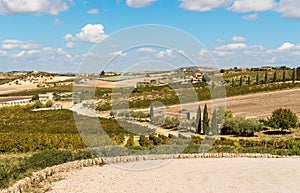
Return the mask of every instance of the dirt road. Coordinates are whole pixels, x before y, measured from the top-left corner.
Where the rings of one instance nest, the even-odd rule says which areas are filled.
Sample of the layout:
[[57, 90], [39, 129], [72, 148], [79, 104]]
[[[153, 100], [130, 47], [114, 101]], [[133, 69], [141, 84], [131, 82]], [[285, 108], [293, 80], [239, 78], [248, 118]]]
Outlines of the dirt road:
[[[102, 167], [94, 167], [86, 168], [68, 173], [67, 179], [54, 183], [49, 193], [67, 193], [71, 192], [90, 193], [98, 192], [109, 193], [119, 193], [128, 192], [133, 193], [137, 192], [150, 193], [157, 192], [164, 193], [171, 192], [184, 193], [188, 192], [193, 193], [206, 192], [245, 192], [296, 193], [300, 192], [300, 186], [299, 182], [300, 176], [300, 160], [291, 158], [281, 159], [257, 159], [245, 158], [229, 159], [224, 158], [220, 159], [201, 159], [175, 160], [165, 165], [155, 169], [141, 171], [123, 170], [111, 165], [106, 165]], [[133, 167], [137, 164], [146, 164], [142, 162], [137, 163], [127, 163]]]

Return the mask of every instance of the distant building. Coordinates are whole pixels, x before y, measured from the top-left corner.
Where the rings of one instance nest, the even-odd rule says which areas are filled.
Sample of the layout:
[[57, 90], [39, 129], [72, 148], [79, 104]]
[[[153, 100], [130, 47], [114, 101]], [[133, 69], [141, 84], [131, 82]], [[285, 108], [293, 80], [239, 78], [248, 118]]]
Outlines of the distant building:
[[0, 103], [0, 107], [11, 106], [15, 106], [19, 105], [23, 106], [28, 104], [32, 104], [33, 102], [31, 98], [27, 98], [25, 99], [15, 100], [1, 101]]
[[44, 94], [39, 94], [38, 96], [40, 101], [45, 104], [47, 101], [53, 101], [53, 93], [48, 93]]

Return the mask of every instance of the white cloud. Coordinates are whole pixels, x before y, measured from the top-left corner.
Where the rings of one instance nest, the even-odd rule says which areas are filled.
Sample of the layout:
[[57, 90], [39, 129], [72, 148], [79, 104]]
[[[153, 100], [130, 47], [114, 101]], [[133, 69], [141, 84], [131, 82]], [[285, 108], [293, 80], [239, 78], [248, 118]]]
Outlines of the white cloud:
[[79, 46], [79, 45], [73, 42], [67, 42], [65, 46], [66, 46], [66, 48], [72, 49], [80, 47]]
[[0, 50], [0, 56], [7, 56], [8, 53], [5, 51]]
[[275, 3], [274, 0], [235, 0], [229, 8], [228, 8], [230, 11], [242, 13], [247, 12], [260, 12], [264, 11], [271, 10], [275, 7]]
[[116, 51], [111, 53], [110, 52], [110, 56], [114, 57], [119, 56], [127, 56], [127, 53], [125, 53], [121, 51]]
[[233, 44], [229, 44], [214, 48], [216, 49], [214, 50], [227, 51], [231, 51], [244, 49], [248, 46], [246, 44], [242, 43], [231, 43]]
[[146, 7], [151, 5], [155, 2], [157, 1], [155, 0], [126, 0], [127, 7], [128, 6], [134, 8], [139, 8]]
[[61, 19], [55, 18], [53, 22], [55, 25], [59, 25], [63, 24], [63, 21], [59, 20]]
[[201, 58], [205, 56], [207, 54], [209, 54], [208, 50], [207, 50], [203, 48], [198, 52], [198, 56]]
[[100, 13], [98, 9], [94, 8], [95, 9], [88, 10], [87, 13], [90, 14], [99, 14]]
[[283, 43], [280, 47], [279, 47], [275, 50], [278, 51], [282, 51], [280, 52], [285, 51], [300, 51], [300, 44], [296, 44], [298, 45], [288, 42]]
[[109, 37], [104, 31], [104, 26], [100, 24], [88, 24], [82, 28], [80, 33], [76, 34], [76, 37], [82, 41], [90, 43], [99, 43], [103, 41]]
[[300, 19], [300, 1], [298, 0], [280, 0], [278, 4], [277, 3], [276, 11], [283, 14], [282, 15], [282, 16], [287, 18]]
[[158, 58], [170, 57], [174, 57], [173, 54], [173, 50], [169, 49], [164, 50], [166, 51], [161, 51], [155, 56]]
[[232, 38], [232, 42], [246, 42], [248, 39], [244, 37], [240, 36], [235, 36]]
[[226, 7], [227, 7], [230, 0], [181, 0], [180, 8], [182, 8], [191, 11], [201, 11], [199, 12], [209, 11], [215, 8]]
[[141, 52], [151, 53], [156, 52], [156, 50], [152, 48], [146, 47], [144, 48], [140, 48], [136, 51]]
[[224, 40], [219, 38], [215, 40], [215, 43], [223, 43], [227, 41]]
[[68, 10], [70, 6], [70, 5], [74, 4], [72, 0], [0, 0], [0, 14], [5, 15], [21, 14], [26, 13], [44, 13], [54, 15], [56, 15], [61, 12], [64, 11]]
[[250, 21], [254, 21], [258, 19], [258, 17], [257, 13], [253, 14], [244, 16], [242, 16], [242, 19]]
[[23, 42], [19, 40], [5, 40], [3, 41], [2, 42], [2, 48], [6, 50], [19, 49], [27, 50], [32, 49], [36, 49], [40, 47], [37, 43], [29, 42]]
[[68, 42], [73, 41], [77, 40], [76, 39], [72, 34], [67, 34], [64, 36], [64, 40]]

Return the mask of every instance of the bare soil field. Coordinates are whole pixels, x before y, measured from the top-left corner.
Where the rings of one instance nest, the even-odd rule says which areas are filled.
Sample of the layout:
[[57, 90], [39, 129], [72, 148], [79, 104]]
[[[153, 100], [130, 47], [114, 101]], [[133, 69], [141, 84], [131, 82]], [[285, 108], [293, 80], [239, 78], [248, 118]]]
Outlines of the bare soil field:
[[296, 158], [276, 159], [264, 159], [242, 158], [231, 159], [223, 158], [219, 159], [196, 159], [174, 160], [169, 163], [154, 169], [146, 170], [134, 171], [134, 167], [139, 167], [143, 164], [152, 163], [161, 161], [149, 161], [130, 163], [126, 163], [126, 168], [133, 168], [128, 170], [120, 169], [121, 165], [106, 165], [102, 167], [92, 167], [70, 172], [65, 175], [66, 179], [53, 183], [49, 193], [67, 193], [71, 192], [92, 193], [96, 192], [111, 193], [128, 192], [132, 193], [139, 192], [150, 193], [154, 192], [167, 193], [171, 192], [184, 193], [188, 192], [193, 193], [206, 192], [226, 192], [230, 193], [235, 192], [295, 193], [300, 192], [300, 186], [299, 182], [300, 176], [300, 160]]
[[[225, 104], [226, 108], [231, 111], [235, 115], [240, 115], [245, 116], [249, 118], [254, 118], [258, 119], [261, 118], [265, 118], [271, 115], [272, 111], [278, 108], [289, 108], [296, 113], [300, 119], [300, 89], [294, 89], [292, 90], [287, 90], [271, 92], [262, 93], [246, 95], [233, 97], [211, 101], [206, 101], [200, 102], [201, 107], [203, 111], [204, 104], [207, 104], [210, 111], [212, 104], [216, 105], [219, 104]], [[186, 104], [181, 107], [179, 105], [173, 105], [168, 107], [167, 110], [170, 113], [178, 113], [180, 110], [180, 108], [183, 108], [191, 112], [196, 112], [198, 104]], [[195, 113], [190, 115], [195, 118]]]
[[[74, 79], [74, 77], [62, 76], [56, 76], [58, 77], [53, 77], [51, 80], [49, 77], [39, 78], [33, 81], [27, 80], [15, 80], [6, 84], [0, 85], [0, 95], [2, 95], [11, 93], [18, 92], [35, 89], [39, 87], [36, 86], [41, 83], [50, 83], [68, 80], [70, 79]], [[15, 82], [17, 81], [18, 83]]]

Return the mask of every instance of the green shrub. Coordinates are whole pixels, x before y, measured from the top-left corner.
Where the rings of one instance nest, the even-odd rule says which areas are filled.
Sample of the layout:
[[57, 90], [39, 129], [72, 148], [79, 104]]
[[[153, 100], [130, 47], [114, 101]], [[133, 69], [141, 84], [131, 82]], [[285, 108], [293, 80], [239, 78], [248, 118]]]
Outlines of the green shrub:
[[145, 135], [140, 135], [139, 143], [141, 147], [149, 147], [151, 145], [151, 141], [144, 136]]
[[277, 109], [272, 112], [272, 116], [268, 119], [268, 125], [276, 129], [287, 130], [291, 128], [297, 128], [298, 120], [296, 114], [289, 109], [286, 109], [281, 108]]
[[254, 132], [258, 132], [262, 130], [263, 130], [263, 125], [255, 120], [253, 119], [247, 119], [244, 117], [239, 116], [227, 119], [226, 119], [222, 129], [221, 130], [221, 134], [224, 135], [228, 135], [247, 136], [254, 136]]
[[48, 167], [55, 165], [58, 165], [67, 162], [72, 161], [73, 159], [71, 151], [67, 150], [61, 151], [63, 150], [47, 150], [35, 154], [29, 158], [27, 164], [29, 165], [26, 167], [36, 169], [40, 169]]
[[125, 146], [125, 147], [129, 147], [127, 148], [132, 147], [134, 146], [134, 136], [132, 135], [130, 135]]

